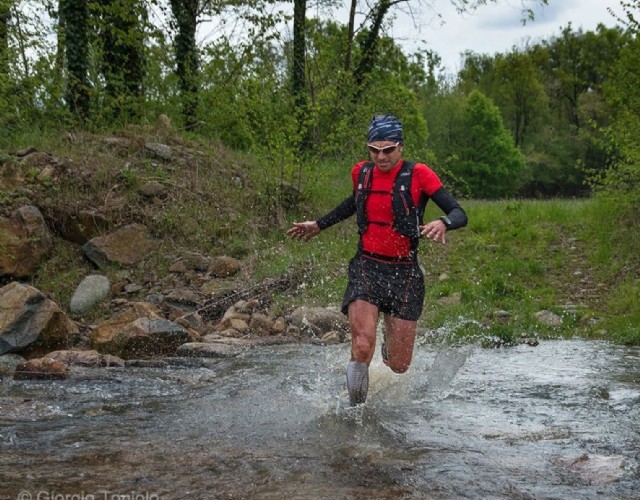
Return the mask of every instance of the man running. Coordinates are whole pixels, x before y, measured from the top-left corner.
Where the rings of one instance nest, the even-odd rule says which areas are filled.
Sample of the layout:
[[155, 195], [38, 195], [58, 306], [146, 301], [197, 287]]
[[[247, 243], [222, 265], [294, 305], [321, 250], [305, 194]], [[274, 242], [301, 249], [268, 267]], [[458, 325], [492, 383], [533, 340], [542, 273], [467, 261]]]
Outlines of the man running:
[[[384, 363], [397, 374], [407, 372], [412, 359], [418, 319], [422, 312], [424, 296], [424, 275], [417, 259], [419, 238], [424, 237], [445, 243], [447, 232], [467, 225], [467, 216], [457, 201], [443, 186], [437, 175], [426, 164], [403, 161], [403, 131], [401, 123], [392, 115], [378, 115], [371, 120], [367, 136], [370, 162], [361, 161], [352, 168], [353, 193], [327, 214], [314, 221], [297, 222], [286, 232], [289, 236], [307, 241], [325, 229], [355, 214], [360, 236], [357, 254], [350, 260], [348, 275], [349, 280], [342, 304], [342, 312], [348, 316], [351, 333], [351, 359], [347, 366], [347, 385], [351, 406], [366, 402], [369, 381], [368, 369], [375, 351], [378, 314], [383, 313], [385, 330], [381, 351]], [[422, 221], [425, 205], [429, 198], [444, 212], [443, 216], [426, 224]]]

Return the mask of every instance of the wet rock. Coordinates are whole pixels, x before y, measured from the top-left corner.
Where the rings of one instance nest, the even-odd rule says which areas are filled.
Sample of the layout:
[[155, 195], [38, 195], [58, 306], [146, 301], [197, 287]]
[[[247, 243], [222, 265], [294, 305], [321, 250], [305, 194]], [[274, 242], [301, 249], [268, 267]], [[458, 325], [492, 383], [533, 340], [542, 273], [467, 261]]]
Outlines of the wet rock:
[[109, 354], [105, 354], [104, 356], [103, 354], [103, 362], [105, 367], [124, 367], [125, 365], [125, 361], [121, 358]]
[[78, 328], [56, 304], [36, 288], [16, 282], [13, 282], [0, 289], [0, 354], [11, 352], [19, 352], [24, 353], [42, 350], [48, 351], [68, 346], [74, 336], [78, 334]]
[[533, 347], [535, 347], [539, 345], [539, 341], [537, 339], [533, 338], [522, 338], [520, 341], [521, 344], [527, 345]]
[[23, 206], [12, 213], [9, 218], [0, 216], [0, 275], [8, 276], [19, 279], [28, 278], [36, 272], [53, 247], [53, 241], [42, 215], [35, 206]]
[[562, 318], [558, 315], [550, 311], [547, 310], [543, 310], [538, 312], [534, 315], [538, 322], [546, 326], [555, 327], [562, 326], [563, 322]]
[[46, 357], [52, 359], [62, 362], [70, 366], [98, 367], [119, 366], [124, 366], [124, 360], [115, 356], [107, 355], [103, 355], [94, 350], [59, 350], [47, 354]]
[[163, 360], [149, 359], [135, 359], [131, 360], [127, 360], [125, 363], [125, 367], [150, 368], [168, 368], [169, 364], [168, 362]]
[[111, 285], [108, 277], [101, 275], [89, 275], [83, 279], [76, 289], [70, 301], [69, 309], [74, 314], [80, 315], [86, 313], [99, 303], [108, 297], [111, 291]]
[[100, 268], [107, 268], [110, 264], [130, 265], [138, 263], [158, 248], [159, 243], [151, 238], [146, 226], [139, 224], [130, 224], [108, 235], [95, 238], [84, 244], [82, 248], [86, 256]]
[[291, 325], [295, 326], [308, 335], [320, 337], [326, 332], [334, 330], [347, 332], [348, 326], [348, 320], [340, 311], [336, 310], [317, 307], [308, 307], [304, 306], [297, 309], [292, 313], [290, 320]]
[[57, 380], [67, 378], [68, 374], [68, 366], [63, 362], [46, 357], [32, 359], [21, 363], [17, 365], [14, 374], [14, 380]]
[[184, 327], [165, 319], [154, 319], [140, 318], [129, 325], [121, 333], [116, 342], [120, 342], [122, 346], [122, 357], [130, 360], [133, 354], [143, 358], [163, 355], [168, 356], [174, 354], [178, 346], [190, 340], [190, 335]]
[[219, 278], [225, 278], [234, 275], [240, 271], [241, 267], [241, 262], [238, 260], [231, 257], [225, 256], [220, 256], [213, 259], [210, 269], [213, 275]]
[[178, 347], [176, 351], [176, 356], [191, 357], [216, 358], [235, 357], [243, 351], [241, 347], [219, 342], [192, 342], [190, 343], [186, 343]]
[[579, 475], [582, 480], [587, 482], [592, 485], [602, 485], [617, 481], [624, 475], [625, 458], [620, 456], [612, 456], [592, 455], [584, 454], [569, 462], [568, 469]]
[[102, 349], [102, 345], [110, 344], [117, 333], [129, 324], [139, 318], [162, 319], [159, 309], [153, 304], [142, 302], [133, 302], [125, 310], [104, 321], [96, 326], [90, 336], [91, 343], [91, 347], [100, 352], [107, 352]]
[[93, 343], [91, 344], [101, 352], [115, 355], [124, 359], [147, 358], [158, 356], [166, 356], [173, 355], [178, 347], [190, 339], [189, 334], [185, 328], [164, 318], [153, 318], [141, 317], [119, 328], [111, 338], [107, 341], [100, 343], [99, 348]]
[[17, 365], [25, 361], [25, 360], [22, 356], [15, 354], [7, 354], [0, 356], [0, 380], [2, 380], [5, 375], [9, 376], [13, 374]]

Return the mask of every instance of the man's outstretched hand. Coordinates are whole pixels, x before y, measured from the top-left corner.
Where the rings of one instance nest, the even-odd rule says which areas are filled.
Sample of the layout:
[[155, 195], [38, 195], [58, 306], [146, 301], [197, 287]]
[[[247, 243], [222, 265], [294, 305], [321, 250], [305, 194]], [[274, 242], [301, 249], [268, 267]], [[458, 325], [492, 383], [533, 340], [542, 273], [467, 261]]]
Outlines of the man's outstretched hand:
[[293, 227], [288, 230], [286, 234], [291, 237], [297, 239], [307, 241], [315, 236], [320, 233], [320, 229], [316, 221], [307, 221], [303, 222], [294, 222]]

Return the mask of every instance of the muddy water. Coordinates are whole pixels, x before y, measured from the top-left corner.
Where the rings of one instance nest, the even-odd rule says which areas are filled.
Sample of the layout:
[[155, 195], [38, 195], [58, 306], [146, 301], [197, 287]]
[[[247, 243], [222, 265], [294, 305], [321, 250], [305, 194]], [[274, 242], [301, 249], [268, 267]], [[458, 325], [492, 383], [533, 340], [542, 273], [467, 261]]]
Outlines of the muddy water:
[[75, 369], [69, 380], [58, 382], [3, 381], [0, 394], [0, 498], [40, 499], [171, 498], [390, 498], [514, 498], [519, 499], [640, 498], [640, 350], [593, 341], [544, 341], [537, 347], [524, 346], [492, 351], [473, 346], [450, 348], [418, 346], [412, 369], [403, 376], [393, 374], [376, 358], [372, 364], [369, 400], [364, 407], [348, 408], [344, 377], [348, 346], [280, 346], [255, 349], [234, 360], [175, 360], [171, 368]]

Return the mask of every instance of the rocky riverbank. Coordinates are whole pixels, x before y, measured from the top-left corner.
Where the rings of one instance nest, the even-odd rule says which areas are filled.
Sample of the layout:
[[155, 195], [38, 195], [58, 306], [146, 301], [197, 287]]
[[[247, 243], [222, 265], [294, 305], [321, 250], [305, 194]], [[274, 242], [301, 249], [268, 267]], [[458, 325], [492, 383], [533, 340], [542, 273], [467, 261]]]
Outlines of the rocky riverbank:
[[[219, 244], [211, 254], [194, 249], [186, 238], [181, 248], [160, 229], [167, 224], [170, 203], [197, 193], [185, 172], [183, 185], [176, 184], [180, 169], [192, 173], [192, 165], [204, 160], [205, 154], [187, 146], [169, 132], [168, 122], [160, 120], [148, 135], [129, 133], [122, 137], [82, 138], [115, 160], [111, 168], [105, 163], [99, 166], [37, 150], [32, 147], [3, 156], [0, 166], [0, 305], [0, 367], [3, 376], [43, 378], [65, 377], [72, 365], [99, 366], [156, 363], [169, 356], [231, 357], [258, 344], [286, 342], [343, 342], [347, 335], [347, 320], [337, 310], [302, 307], [275, 315], [269, 312], [273, 293], [293, 293], [304, 280], [303, 269], [292, 269], [278, 278], [255, 283], [243, 259], [226, 254]], [[48, 261], [56, 245], [68, 245], [73, 249], [66, 265], [74, 282], [62, 285], [72, 292], [69, 299], [62, 301], [53, 289], [38, 289], [33, 283]], [[219, 207], [215, 213], [222, 228], [235, 216]], [[226, 174], [242, 184], [240, 169], [226, 166]], [[221, 204], [213, 195], [208, 197], [212, 204]], [[157, 173], [173, 172], [172, 178]]]

